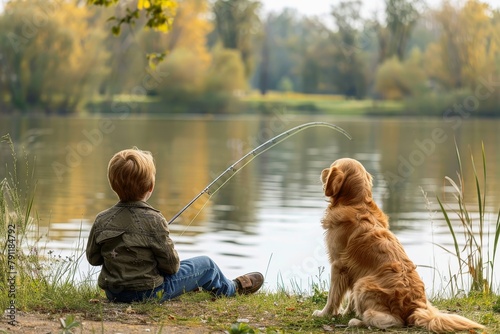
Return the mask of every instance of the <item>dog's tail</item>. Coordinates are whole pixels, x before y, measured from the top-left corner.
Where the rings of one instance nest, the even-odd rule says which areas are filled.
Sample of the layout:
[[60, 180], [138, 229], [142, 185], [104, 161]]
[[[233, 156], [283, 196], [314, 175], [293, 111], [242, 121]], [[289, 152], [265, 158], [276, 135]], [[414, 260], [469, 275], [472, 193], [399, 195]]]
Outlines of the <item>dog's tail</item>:
[[415, 326], [423, 327], [430, 331], [437, 333], [441, 333], [484, 328], [484, 326], [466, 318], [455, 314], [449, 314], [443, 313], [429, 303], [427, 303], [427, 308], [419, 308], [415, 310], [411, 317]]

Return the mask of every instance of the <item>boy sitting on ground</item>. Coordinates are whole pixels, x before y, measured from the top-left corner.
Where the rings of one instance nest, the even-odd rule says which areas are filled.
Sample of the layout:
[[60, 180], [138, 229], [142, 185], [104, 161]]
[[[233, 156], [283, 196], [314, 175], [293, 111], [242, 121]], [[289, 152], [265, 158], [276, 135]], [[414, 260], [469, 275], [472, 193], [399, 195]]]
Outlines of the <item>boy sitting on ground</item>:
[[162, 214], [147, 203], [154, 189], [156, 168], [151, 153], [134, 148], [121, 151], [114, 155], [108, 164], [108, 177], [110, 185], [120, 200], [117, 204], [98, 214], [90, 232], [86, 252], [88, 262], [93, 266], [103, 266], [98, 279], [98, 284], [105, 292], [108, 300], [118, 302], [128, 302], [141, 301], [155, 297], [159, 292], [162, 296], [162, 301], [174, 298], [184, 293], [201, 288], [218, 296], [233, 296], [237, 294], [250, 294], [259, 290], [264, 280], [262, 273], [254, 272], [240, 276], [233, 280], [227, 279], [213, 260], [205, 255], [180, 261], [172, 241], [169, 236], [168, 224]]

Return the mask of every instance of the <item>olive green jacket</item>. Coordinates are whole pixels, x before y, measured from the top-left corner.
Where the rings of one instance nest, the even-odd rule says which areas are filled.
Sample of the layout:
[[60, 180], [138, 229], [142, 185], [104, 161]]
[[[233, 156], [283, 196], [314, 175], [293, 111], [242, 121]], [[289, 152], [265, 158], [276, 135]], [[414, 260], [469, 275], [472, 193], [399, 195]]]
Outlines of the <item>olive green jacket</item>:
[[126, 290], [139, 291], [153, 289], [162, 284], [164, 279], [162, 274], [175, 274], [179, 268], [179, 257], [169, 236], [168, 223], [159, 211], [155, 209], [145, 202], [138, 201], [136, 202], [120, 202], [108, 209], [98, 214], [90, 232], [86, 252], [87, 259], [90, 264], [96, 266], [102, 265], [102, 269], [98, 279], [98, 285], [103, 289], [116, 293]]

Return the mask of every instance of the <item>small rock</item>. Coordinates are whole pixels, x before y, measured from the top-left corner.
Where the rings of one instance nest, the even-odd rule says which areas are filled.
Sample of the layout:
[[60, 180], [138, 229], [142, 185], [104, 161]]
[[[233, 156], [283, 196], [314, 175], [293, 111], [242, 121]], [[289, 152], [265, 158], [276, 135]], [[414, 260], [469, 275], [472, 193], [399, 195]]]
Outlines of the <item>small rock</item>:
[[236, 322], [241, 323], [249, 323], [249, 319], [243, 318], [239, 318], [241, 319], [237, 319]]
[[136, 312], [137, 311], [133, 310], [131, 306], [129, 306], [125, 309], [125, 313], [130, 314], [135, 314]]
[[334, 327], [327, 325], [323, 325], [323, 330], [327, 332], [331, 332], [335, 331]]

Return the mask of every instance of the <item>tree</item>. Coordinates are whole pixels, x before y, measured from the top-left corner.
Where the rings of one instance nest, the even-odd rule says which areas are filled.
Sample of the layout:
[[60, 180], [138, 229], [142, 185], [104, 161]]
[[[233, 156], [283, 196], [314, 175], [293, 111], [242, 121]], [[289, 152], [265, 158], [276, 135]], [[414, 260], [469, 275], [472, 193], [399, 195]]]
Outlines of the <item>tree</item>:
[[335, 32], [328, 25], [316, 18], [301, 16], [297, 11], [286, 9], [279, 13], [270, 13], [264, 21], [265, 35], [263, 39], [260, 62], [258, 67], [260, 76], [255, 76], [253, 84], [263, 90], [265, 80], [267, 89], [274, 90], [288, 91], [293, 90], [308, 93], [337, 93], [352, 97], [363, 97], [366, 90], [366, 83], [365, 63], [366, 53], [371, 51], [376, 52], [374, 44], [375, 37], [358, 31], [364, 23], [359, 16], [359, 1], [354, 5], [345, 1], [341, 6], [333, 8], [334, 19], [339, 22]]
[[136, 28], [135, 31], [129, 31], [116, 36], [109, 34], [106, 36], [105, 45], [106, 49], [111, 55], [106, 65], [109, 72], [102, 84], [101, 83], [100, 93], [109, 97], [126, 92], [130, 92], [133, 88], [139, 84], [138, 78], [144, 77], [145, 73], [149, 70], [148, 60], [145, 56], [151, 49], [150, 45], [155, 43], [152, 41], [158, 40], [157, 33]]
[[408, 97], [417, 95], [424, 91], [426, 76], [424, 71], [423, 55], [418, 49], [414, 49], [411, 53], [409, 58], [404, 62], [402, 62], [395, 56], [387, 60], [378, 68], [376, 76], [375, 87], [376, 91], [382, 95], [386, 99], [399, 100]]
[[245, 74], [245, 69], [237, 50], [230, 49], [216, 48], [213, 53], [212, 59], [212, 63], [209, 69], [205, 80], [204, 101], [205, 108], [212, 112], [235, 112], [233, 106], [238, 92], [246, 89], [247, 84]]
[[253, 70], [253, 63], [252, 59], [253, 47], [253, 38], [260, 29], [260, 20], [258, 14], [260, 7], [260, 2], [251, 0], [217, 0], [214, 5], [215, 23], [217, 33], [224, 48], [238, 50], [245, 66], [246, 77], [249, 78]]
[[[210, 63], [210, 55], [206, 45], [206, 36], [212, 29], [212, 25], [208, 19], [209, 7], [206, 0], [190, 0], [186, 1], [180, 1], [168, 33], [140, 27], [130, 27], [131, 33], [123, 33], [118, 36], [109, 36], [106, 44], [113, 57], [111, 64], [112, 72], [106, 85], [107, 90], [113, 94], [126, 91], [137, 84], [137, 77], [143, 75], [145, 71], [151, 71], [144, 68], [148, 66], [153, 68], [159, 64], [158, 56], [163, 61], [167, 55], [177, 49], [189, 49], [197, 55], [198, 61], [202, 63], [202, 68], [207, 68]], [[154, 94], [154, 89], [148, 93]]]
[[5, 98], [13, 109], [26, 111], [33, 108], [48, 112], [69, 113], [74, 112], [81, 102], [94, 93], [106, 72], [104, 65], [107, 55], [102, 46], [104, 35], [99, 29], [90, 29], [88, 23], [90, 15], [89, 10], [68, 2], [35, 0], [29, 2], [17, 0], [8, 3], [3, 14], [0, 18], [0, 79], [6, 89]]
[[[123, 24], [133, 27], [137, 23], [143, 24], [145, 28], [150, 28], [156, 31], [167, 32], [171, 29], [177, 10], [178, 4], [178, 0], [139, 0], [135, 1], [119, 0], [87, 0], [87, 4], [95, 6], [115, 7], [115, 14], [107, 20], [115, 23], [111, 28], [112, 33], [117, 36], [121, 33]], [[155, 53], [147, 51], [146, 56], [151, 66], [155, 66], [164, 59], [166, 55], [165, 51]]]
[[168, 108], [181, 107], [190, 109], [199, 101], [204, 89], [204, 80], [206, 76], [207, 67], [202, 64], [196, 54], [188, 49], [180, 48], [172, 51], [165, 60], [160, 63], [159, 68], [161, 73], [167, 73], [168, 77], [158, 86], [157, 90], [164, 101], [168, 102]]
[[115, 22], [115, 24], [112, 28], [112, 32], [116, 35], [120, 34], [122, 24], [135, 24], [140, 17], [142, 12], [146, 21], [145, 26], [156, 30], [165, 32], [170, 30], [177, 8], [177, 1], [171, 0], [138, 0], [134, 6], [129, 5], [130, 1], [110, 0], [87, 0], [88, 4], [98, 6], [116, 6], [118, 13], [114, 16], [110, 17], [109, 20]]
[[305, 18], [302, 24], [303, 28], [297, 38], [294, 42], [297, 43], [297, 52], [300, 59], [300, 64], [298, 69], [301, 91], [307, 93], [333, 93], [334, 91], [332, 84], [332, 68], [333, 62], [332, 60], [335, 46], [331, 41], [331, 31], [322, 23], [315, 19]]
[[336, 50], [333, 56], [334, 68], [333, 66], [332, 80], [338, 92], [348, 97], [352, 97], [361, 98], [365, 93], [364, 65], [361, 59], [362, 48], [359, 47], [357, 43], [359, 32], [357, 27], [361, 26], [362, 22], [360, 15], [361, 5], [361, 1], [341, 1], [338, 6], [333, 7], [332, 12], [338, 31], [332, 37], [332, 42], [336, 45]]
[[445, 1], [440, 9], [435, 12], [434, 16], [441, 29], [441, 37], [439, 41], [432, 44], [428, 47], [427, 56], [429, 63], [429, 76], [446, 89], [469, 88], [474, 88], [479, 78], [484, 77], [498, 70], [497, 63], [500, 53], [500, 36], [495, 26], [494, 15], [487, 4], [474, 0], [468, 0], [463, 7], [454, 7], [449, 1]]
[[291, 87], [300, 87], [300, 81], [297, 75], [299, 70], [301, 49], [299, 37], [304, 34], [305, 25], [303, 20], [298, 17], [298, 13], [294, 10], [286, 9], [279, 13], [270, 13], [263, 22], [264, 30], [264, 35], [262, 39], [260, 63], [258, 65], [258, 71], [259, 75], [257, 85], [263, 94], [268, 90], [280, 90], [280, 83], [284, 80], [289, 82]]
[[232, 93], [238, 90], [242, 90], [246, 88], [246, 83], [243, 63], [242, 63], [237, 51], [230, 49], [216, 48], [213, 53], [213, 60], [207, 76], [206, 84], [209, 92], [214, 93], [219, 92]]
[[270, 27], [267, 21], [264, 25], [264, 34], [262, 42], [261, 53], [261, 62], [259, 68], [259, 88], [261, 95], [266, 95], [269, 88], [269, 83], [270, 61]]
[[163, 82], [159, 88], [164, 99], [178, 103], [194, 100], [201, 95], [204, 89], [204, 81], [209, 67], [211, 63], [211, 56], [207, 49], [206, 42], [206, 36], [212, 27], [207, 18], [207, 14], [209, 10], [208, 5], [206, 0], [192, 0], [181, 2], [171, 30], [165, 35], [155, 37], [160, 41], [155, 47], [159, 50], [168, 50], [168, 56], [159, 66], [160, 71], [168, 74], [168, 79]]
[[159, 64], [159, 70], [169, 76], [160, 84], [157, 90], [164, 101], [168, 102], [169, 106], [176, 107], [183, 111], [206, 112], [217, 112], [226, 111], [234, 98], [235, 92], [246, 88], [245, 74], [239, 51], [234, 49], [225, 49], [220, 46], [216, 47], [211, 54], [207, 48], [207, 35], [212, 29], [212, 25], [208, 18], [209, 8], [207, 0], [190, 0], [179, 3], [178, 11], [171, 29], [168, 33], [157, 37], [154, 48], [168, 50], [168, 55], [163, 62]]
[[396, 55], [400, 60], [404, 59], [409, 39], [413, 29], [419, 18], [420, 14], [419, 7], [423, 5], [422, 0], [386, 0], [386, 5], [387, 27], [390, 33], [388, 47], [388, 56], [390, 57]]

